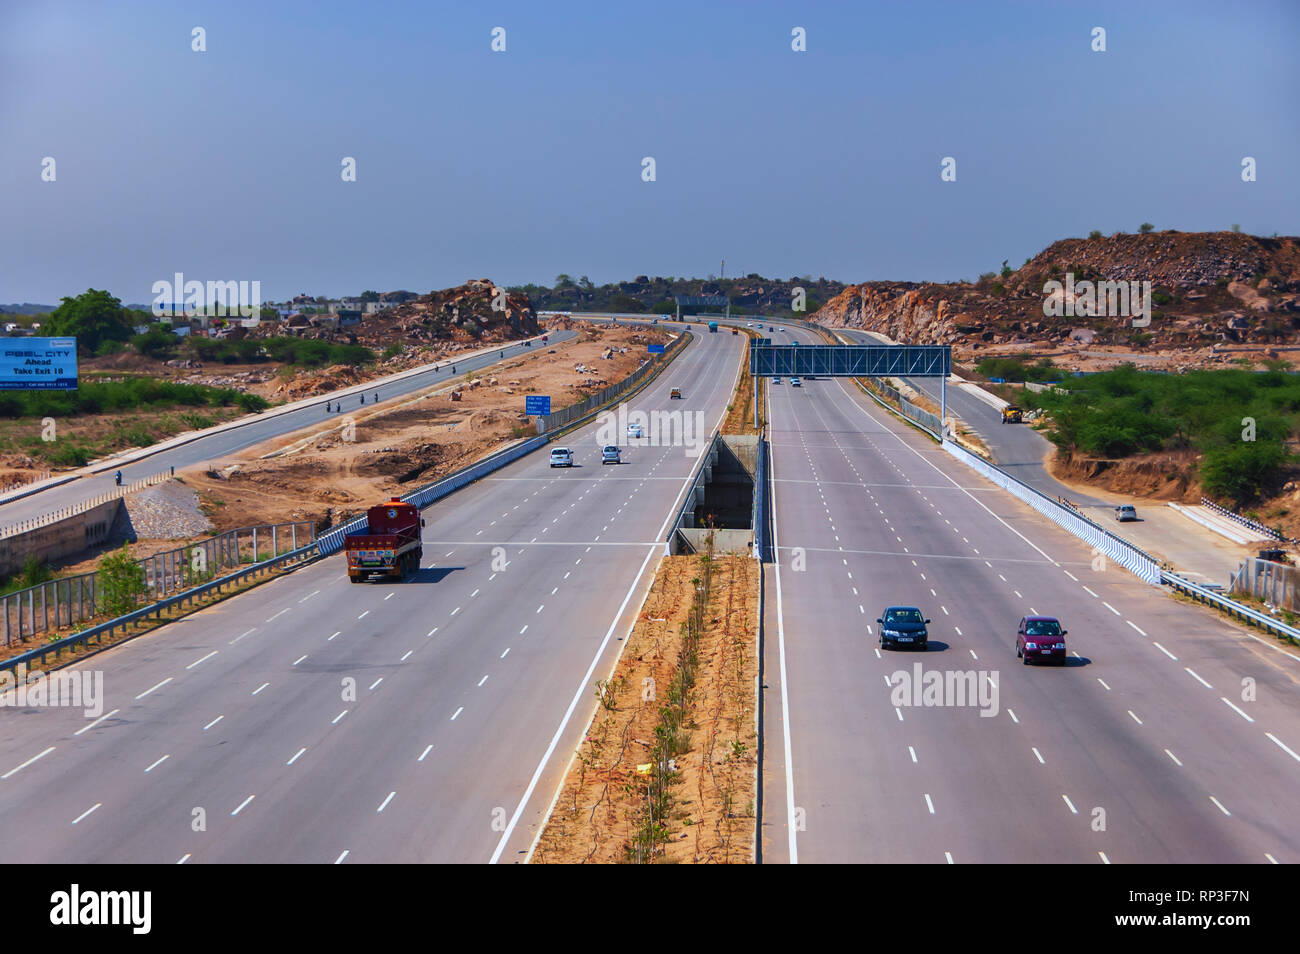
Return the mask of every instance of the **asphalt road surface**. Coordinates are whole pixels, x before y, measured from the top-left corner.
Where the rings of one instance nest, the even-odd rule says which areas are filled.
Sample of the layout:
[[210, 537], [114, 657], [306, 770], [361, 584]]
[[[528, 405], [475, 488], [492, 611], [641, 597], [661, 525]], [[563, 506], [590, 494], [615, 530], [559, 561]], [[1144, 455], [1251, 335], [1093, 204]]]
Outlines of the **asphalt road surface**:
[[[162, 451], [120, 468], [124, 484], [165, 471], [171, 466], [179, 469], [212, 460], [319, 423], [329, 418], [339, 418], [352, 411], [373, 407], [376, 393], [380, 403], [440, 384], [445, 384], [469, 371], [483, 368], [503, 360], [533, 353], [574, 336], [574, 331], [549, 332], [550, 342], [544, 346], [537, 340], [529, 347], [513, 344], [472, 359], [451, 359], [427, 371], [388, 384], [364, 388], [365, 405], [361, 405], [359, 393], [342, 399], [343, 411], [326, 413], [325, 404], [333, 395], [321, 395], [319, 402], [293, 412], [256, 419], [245, 425], [221, 431], [171, 449]], [[5, 526], [77, 504], [113, 490], [115, 473], [111, 470], [56, 486], [0, 506], [0, 526]]]
[[[769, 862], [1292, 862], [1300, 860], [1300, 828], [1293, 821], [1300, 772], [1300, 653], [1278, 647], [1141, 582], [1120, 567], [1094, 563], [1088, 547], [960, 464], [841, 381], [821, 378], [798, 389], [771, 385], [773, 498], [779, 563], [767, 569], [764, 857]], [[1022, 666], [1013, 649], [1018, 620], [1033, 613], [1058, 616], [1068, 631], [1069, 657], [1064, 667]], [[877, 617], [892, 604], [915, 604], [932, 620], [928, 652], [879, 650]], [[984, 702], [948, 695], [894, 697], [919, 664], [924, 672], [954, 673], [986, 687]]]
[[[67, 708], [5, 709], [0, 717], [0, 862], [515, 862], [524, 858], [595, 705], [594, 682], [605, 676], [651, 582], [670, 514], [675, 513], [700, 449], [619, 439], [626, 449], [622, 465], [601, 465], [598, 424], [566, 436], [578, 466], [551, 470], [545, 448], [426, 508], [422, 570], [409, 583], [350, 585], [339, 554], [71, 667], [71, 671], [102, 671], [107, 699], [98, 722]], [[700, 413], [705, 441], [726, 411], [746, 339], [704, 333], [631, 403], [632, 410]], [[670, 387], [681, 387], [683, 400], [669, 400]]]

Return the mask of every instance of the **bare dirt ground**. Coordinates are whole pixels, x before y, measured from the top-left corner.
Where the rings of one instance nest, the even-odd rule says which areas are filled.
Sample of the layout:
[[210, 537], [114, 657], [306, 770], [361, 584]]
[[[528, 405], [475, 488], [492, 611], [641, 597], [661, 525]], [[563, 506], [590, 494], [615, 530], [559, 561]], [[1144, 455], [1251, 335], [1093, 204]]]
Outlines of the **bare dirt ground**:
[[[746, 556], [715, 557], [705, 631], [699, 645], [699, 666], [683, 724], [690, 730], [689, 750], [677, 758], [675, 777], [670, 789], [671, 813], [664, 847], [654, 860], [672, 863], [752, 863], [755, 819], [757, 631], [758, 565]], [[660, 719], [661, 696], [673, 679], [682, 645], [681, 631], [691, 609], [695, 581], [700, 575], [700, 556], [665, 557], [595, 715], [572, 763], [532, 860], [536, 863], [620, 863], [627, 862], [634, 834], [642, 820], [651, 748]]]
[[324, 529], [395, 493], [401, 494], [488, 455], [508, 442], [536, 434], [531, 420], [522, 415], [525, 394], [549, 394], [557, 410], [629, 375], [646, 357], [645, 345], [667, 341], [666, 333], [622, 328], [580, 328], [580, 337], [511, 361], [488, 371], [460, 377], [453, 393], [446, 385], [331, 418], [316, 427], [177, 474], [200, 493], [203, 509], [218, 530], [263, 523], [311, 519]]

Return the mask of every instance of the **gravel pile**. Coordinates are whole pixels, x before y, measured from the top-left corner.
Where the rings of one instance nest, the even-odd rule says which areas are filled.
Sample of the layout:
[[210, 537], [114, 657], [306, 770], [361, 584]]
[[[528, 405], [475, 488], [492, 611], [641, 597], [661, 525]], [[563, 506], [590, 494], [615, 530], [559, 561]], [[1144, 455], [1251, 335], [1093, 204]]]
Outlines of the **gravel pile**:
[[125, 496], [125, 505], [136, 535], [140, 539], [174, 539], [204, 534], [212, 529], [212, 524], [199, 510], [197, 493], [178, 481], [168, 480], [156, 486]]

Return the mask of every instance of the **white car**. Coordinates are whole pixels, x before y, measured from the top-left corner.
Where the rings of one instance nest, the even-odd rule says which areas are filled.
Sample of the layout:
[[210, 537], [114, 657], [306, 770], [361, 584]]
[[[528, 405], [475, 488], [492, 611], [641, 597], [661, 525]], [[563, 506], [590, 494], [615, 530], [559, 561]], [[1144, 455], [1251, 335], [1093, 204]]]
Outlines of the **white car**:
[[790, 381], [790, 385], [793, 387], [800, 387], [801, 383], [800, 378], [791, 376]]
[[641, 424], [628, 424], [626, 430], [627, 438], [639, 438], [643, 437], [643, 430]]
[[573, 467], [573, 453], [570, 448], [561, 447], [551, 450], [549, 462], [552, 468], [561, 466], [568, 467]]

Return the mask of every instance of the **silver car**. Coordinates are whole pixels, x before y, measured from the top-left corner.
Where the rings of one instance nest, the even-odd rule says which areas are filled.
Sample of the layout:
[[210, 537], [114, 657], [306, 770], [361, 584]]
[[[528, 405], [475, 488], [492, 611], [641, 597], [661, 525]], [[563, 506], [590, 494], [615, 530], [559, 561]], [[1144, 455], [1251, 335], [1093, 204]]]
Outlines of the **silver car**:
[[550, 467], [573, 467], [573, 454], [570, 448], [560, 447], [552, 450], [549, 458]]
[[617, 464], [621, 463], [620, 451], [618, 447], [613, 445], [606, 445], [602, 451], [602, 465], [610, 463]]

